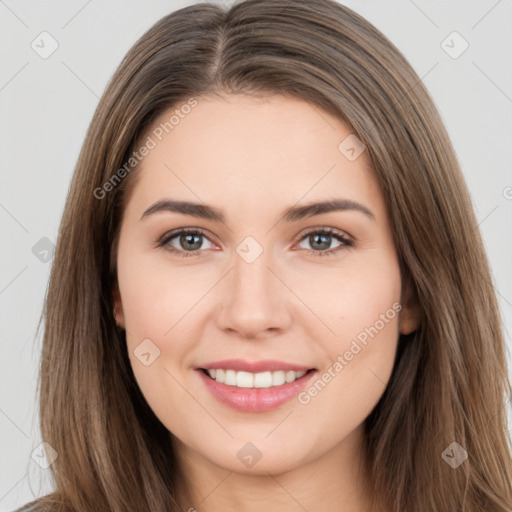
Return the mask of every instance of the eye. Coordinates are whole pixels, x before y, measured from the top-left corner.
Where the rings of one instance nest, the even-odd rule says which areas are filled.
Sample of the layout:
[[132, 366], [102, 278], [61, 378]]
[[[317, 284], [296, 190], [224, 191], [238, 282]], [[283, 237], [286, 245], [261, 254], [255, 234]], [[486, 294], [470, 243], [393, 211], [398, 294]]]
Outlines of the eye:
[[[203, 231], [197, 228], [184, 228], [166, 234], [156, 243], [157, 247], [163, 247], [170, 252], [175, 254], [179, 257], [185, 257], [198, 256], [201, 249], [207, 249], [213, 246], [212, 242], [208, 239]], [[349, 237], [342, 233], [330, 228], [326, 228], [320, 229], [316, 228], [306, 233], [299, 239], [302, 244], [303, 239], [314, 248], [307, 250], [315, 256], [326, 256], [335, 254], [344, 248], [351, 247], [355, 244]], [[328, 251], [333, 239], [338, 241], [339, 245]], [[206, 240], [212, 245], [209, 247], [202, 247], [204, 240]]]
[[[337, 253], [344, 248], [351, 247], [355, 244], [349, 237], [342, 233], [330, 228], [317, 229], [311, 230], [301, 237], [301, 242], [304, 240], [310, 244], [314, 248], [308, 251], [315, 256], [329, 256]], [[334, 239], [341, 243], [332, 250], [327, 251], [333, 239]]]
[[[185, 228], [164, 235], [157, 243], [157, 247], [164, 247], [171, 252], [176, 254], [179, 257], [184, 257], [197, 256], [201, 247], [204, 239], [209, 240], [203, 232], [196, 228]], [[178, 248], [171, 242], [176, 239], [175, 244], [178, 244]], [[210, 247], [206, 247], [207, 250]]]

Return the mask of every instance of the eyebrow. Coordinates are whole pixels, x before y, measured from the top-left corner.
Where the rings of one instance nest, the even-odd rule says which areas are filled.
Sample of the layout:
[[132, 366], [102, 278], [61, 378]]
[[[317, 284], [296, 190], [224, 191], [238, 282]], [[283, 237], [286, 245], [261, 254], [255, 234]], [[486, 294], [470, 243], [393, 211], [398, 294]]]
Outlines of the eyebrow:
[[[372, 220], [375, 220], [375, 215], [366, 207], [356, 202], [346, 199], [333, 199], [331, 200], [311, 203], [301, 206], [294, 206], [287, 208], [283, 214], [282, 219], [287, 222], [291, 222], [314, 216], [336, 211], [356, 211], [362, 213]], [[219, 209], [205, 204], [165, 199], [156, 202], [142, 213], [141, 220], [158, 212], [166, 211], [179, 213], [217, 222], [225, 223], [225, 216]]]

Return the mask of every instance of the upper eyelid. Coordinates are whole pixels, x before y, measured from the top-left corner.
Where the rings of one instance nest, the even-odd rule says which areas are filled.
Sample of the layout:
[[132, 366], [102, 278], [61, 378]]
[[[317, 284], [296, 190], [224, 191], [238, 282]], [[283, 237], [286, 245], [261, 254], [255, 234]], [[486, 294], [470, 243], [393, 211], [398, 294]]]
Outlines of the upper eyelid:
[[[313, 227], [307, 228], [294, 238], [294, 243], [299, 242], [309, 234], [319, 232], [327, 232], [335, 237], [337, 236], [348, 241], [354, 242], [355, 238], [344, 231], [339, 229], [326, 226], [322, 226], [320, 227]], [[182, 228], [177, 228], [166, 233], [158, 240], [167, 243], [174, 238], [184, 232], [194, 234], [198, 234], [205, 237], [212, 243], [217, 245], [203, 228], [195, 227], [186, 227]]]
[[174, 230], [171, 230], [163, 234], [159, 239], [160, 242], [168, 241], [183, 233], [198, 234], [202, 235], [213, 243], [212, 239], [205, 230], [201, 228], [189, 227], [184, 228], [178, 228]]

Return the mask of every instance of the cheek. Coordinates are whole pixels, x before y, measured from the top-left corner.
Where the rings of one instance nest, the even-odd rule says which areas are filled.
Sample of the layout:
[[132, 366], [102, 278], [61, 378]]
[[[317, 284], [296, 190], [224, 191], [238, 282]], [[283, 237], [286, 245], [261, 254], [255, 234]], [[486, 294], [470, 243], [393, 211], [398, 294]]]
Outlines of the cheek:
[[[325, 364], [318, 379], [310, 389], [305, 391], [301, 404], [315, 403], [319, 414], [333, 414], [331, 422], [355, 421], [354, 426], [369, 414], [380, 398], [390, 378], [395, 358], [399, 329], [401, 278], [398, 264], [393, 252], [376, 254], [365, 261], [361, 259], [339, 271], [336, 276], [323, 276], [319, 273], [316, 280], [311, 280], [309, 296], [311, 308], [332, 331], [327, 335], [315, 337], [323, 351]], [[337, 404], [334, 412], [331, 406]]]
[[169, 404], [185, 404], [189, 397], [180, 384], [182, 377], [180, 367], [186, 361], [193, 344], [193, 338], [183, 333], [187, 326], [187, 312], [197, 300], [198, 291], [189, 285], [184, 272], [169, 265], [156, 264], [148, 258], [130, 257], [119, 263], [118, 273], [126, 330], [127, 348], [131, 365], [139, 388], [150, 407], [168, 427], [175, 425], [169, 422]]
[[195, 305], [211, 286], [214, 276], [199, 272], [194, 268], [174, 264], [163, 257], [155, 258], [142, 255], [138, 257], [134, 256], [119, 262], [118, 273], [126, 327], [127, 331], [135, 335], [163, 339], [173, 328]]
[[397, 301], [393, 304], [385, 301], [374, 301], [371, 307], [372, 313], [364, 312], [356, 319], [345, 320], [339, 330], [339, 335], [329, 343], [323, 342], [323, 348], [327, 356], [326, 364], [320, 371], [317, 379], [298, 396], [299, 402], [305, 409], [301, 411], [301, 424], [309, 424], [312, 430], [321, 428], [322, 436], [321, 442], [328, 446], [355, 429], [367, 418], [382, 396], [390, 379], [395, 359], [398, 337], [398, 319], [400, 307]]
[[[399, 266], [391, 246], [390, 250], [376, 250], [363, 253], [352, 253], [341, 263], [326, 265], [320, 264], [307, 267], [303, 265], [289, 272], [289, 284], [312, 314], [301, 315], [302, 319], [307, 318], [308, 324], [320, 326], [323, 338], [339, 351], [352, 339], [360, 334], [363, 339], [365, 330], [376, 324], [379, 331], [385, 328], [388, 332], [398, 328], [398, 315], [393, 305], [400, 301], [401, 281]], [[380, 321], [384, 315], [385, 325]]]

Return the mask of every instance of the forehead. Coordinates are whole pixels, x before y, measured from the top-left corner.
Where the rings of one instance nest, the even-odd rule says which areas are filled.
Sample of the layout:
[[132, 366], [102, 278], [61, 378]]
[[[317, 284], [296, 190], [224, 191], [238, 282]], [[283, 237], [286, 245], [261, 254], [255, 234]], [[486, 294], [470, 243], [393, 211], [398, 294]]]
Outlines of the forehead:
[[187, 108], [177, 105], [162, 113], [147, 131], [143, 142], [148, 142], [153, 147], [142, 160], [139, 178], [134, 188], [134, 201], [145, 204], [168, 195], [222, 205], [228, 200], [235, 203], [239, 211], [252, 203], [295, 204], [303, 198], [308, 201], [319, 198], [340, 197], [369, 202], [377, 209], [384, 204], [371, 168], [367, 152], [363, 151], [356, 159], [347, 158], [343, 141], [355, 136], [345, 123], [321, 109], [302, 100], [278, 95], [262, 98], [239, 95], [196, 97], [195, 106]]

